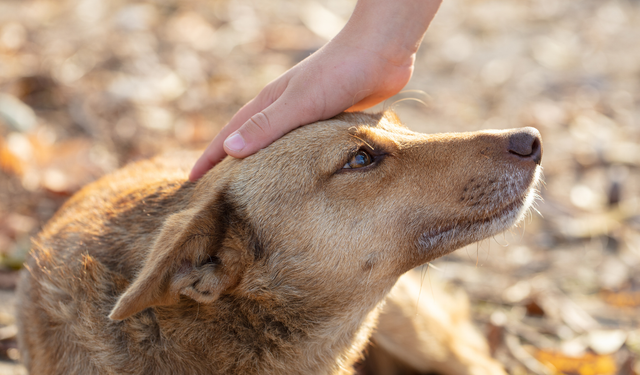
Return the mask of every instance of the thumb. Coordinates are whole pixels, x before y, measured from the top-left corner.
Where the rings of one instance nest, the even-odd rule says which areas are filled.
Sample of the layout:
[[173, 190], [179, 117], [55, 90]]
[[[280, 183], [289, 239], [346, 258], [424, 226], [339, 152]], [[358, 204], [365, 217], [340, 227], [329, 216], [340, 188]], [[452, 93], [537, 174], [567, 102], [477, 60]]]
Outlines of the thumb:
[[254, 98], [237, 112], [230, 121], [210, 143], [204, 152], [196, 162], [190, 174], [189, 179], [194, 182], [202, 176], [209, 170], [226, 156], [226, 154], [223, 148], [223, 143], [226, 138], [237, 129], [242, 126], [245, 121], [253, 114], [259, 111], [263, 108], [258, 98]]
[[253, 154], [259, 150], [269, 145], [290, 131], [298, 127], [315, 121], [320, 120], [319, 114], [314, 110], [312, 106], [305, 105], [298, 100], [296, 101], [290, 100], [287, 95], [283, 95], [268, 107], [254, 115], [248, 120], [237, 130], [230, 135], [224, 142], [224, 149], [228, 155], [238, 158], [243, 158]]

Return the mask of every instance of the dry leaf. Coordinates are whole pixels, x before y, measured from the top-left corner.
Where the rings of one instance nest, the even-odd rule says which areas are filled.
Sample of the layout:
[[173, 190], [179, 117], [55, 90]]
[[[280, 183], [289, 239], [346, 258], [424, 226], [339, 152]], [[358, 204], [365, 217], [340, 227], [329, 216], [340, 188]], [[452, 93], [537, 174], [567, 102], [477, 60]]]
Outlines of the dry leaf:
[[609, 304], [618, 307], [640, 307], [640, 291], [621, 291], [617, 292], [609, 291], [603, 291], [599, 294], [603, 300]]
[[6, 173], [14, 175], [21, 176], [24, 170], [24, 167], [21, 160], [12, 153], [8, 148], [4, 139], [0, 135], [0, 169]]
[[612, 375], [616, 373], [617, 367], [612, 356], [608, 355], [599, 355], [588, 353], [579, 357], [570, 357], [558, 352], [552, 351], [539, 350], [535, 355], [537, 360], [556, 372], [556, 374], [575, 375]]

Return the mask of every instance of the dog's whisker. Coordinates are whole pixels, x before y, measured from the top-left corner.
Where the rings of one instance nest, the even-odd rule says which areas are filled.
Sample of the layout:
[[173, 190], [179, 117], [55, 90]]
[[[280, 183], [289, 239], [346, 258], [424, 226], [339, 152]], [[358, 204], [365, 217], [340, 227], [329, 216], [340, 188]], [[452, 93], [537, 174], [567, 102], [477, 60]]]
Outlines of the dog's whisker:
[[360, 93], [364, 92], [371, 91], [370, 89], [363, 89], [365, 90], [360, 90], [353, 95], [351, 106], [355, 106], [353, 105], [357, 104], [356, 99]]
[[468, 259], [471, 261], [472, 259], [469, 253], [469, 246], [466, 246], [465, 249]]
[[429, 266], [430, 268], [440, 272], [444, 272], [444, 269], [441, 268], [436, 266], [431, 262], [429, 262]]
[[487, 241], [488, 248], [487, 253], [487, 255], [485, 261], [486, 262], [488, 261], [490, 254], [491, 245], [491, 241]]
[[394, 108], [397, 104], [407, 101], [412, 101], [417, 102], [421, 104], [426, 108], [429, 108], [429, 105], [425, 102], [424, 101], [417, 98], [403, 98], [393, 102], [390, 107], [390, 108]]
[[366, 141], [359, 137], [355, 135], [351, 134], [352, 137], [355, 138], [359, 140], [368, 146], [371, 150], [375, 150], [375, 148]]
[[[25, 358], [35, 368], [70, 368], [66, 375], [113, 372], [140, 375], [152, 367], [155, 373], [176, 373], [177, 366], [193, 367], [194, 372], [257, 375], [328, 374], [351, 368], [373, 334], [397, 338], [413, 327], [420, 327], [419, 339], [431, 342], [402, 351], [418, 350], [421, 359], [434, 359], [420, 348], [435, 345], [454, 365], [463, 362], [457, 345], [472, 345], [457, 338], [458, 325], [423, 323], [438, 316], [456, 316], [456, 304], [449, 304], [437, 278], [431, 280], [434, 259], [464, 247], [471, 265], [470, 247], [476, 242], [475, 268], [481, 267], [479, 250], [488, 242], [485, 263], [491, 255], [491, 239], [508, 230], [516, 239], [514, 226], [521, 221], [523, 231], [540, 197], [541, 139], [533, 128], [514, 130], [426, 136], [403, 127], [395, 114], [344, 113], [328, 120], [298, 128], [253, 156], [242, 159], [227, 158], [196, 183], [188, 182], [183, 165], [195, 161], [169, 155], [132, 164], [87, 186], [67, 202], [35, 240], [18, 293], [22, 304], [20, 322]], [[420, 300], [425, 280], [429, 283], [433, 300]], [[413, 100], [427, 106], [430, 99], [404, 98], [392, 104]], [[481, 349], [482, 361], [493, 361], [487, 350]], [[31, 358], [28, 353], [61, 353]], [[393, 329], [380, 323], [393, 320]], [[455, 344], [441, 337], [457, 337]], [[380, 339], [378, 349], [387, 350]], [[107, 349], [95, 352], [93, 345]]]
[[429, 279], [430, 288], [432, 293], [432, 297], [435, 301], [435, 294], [433, 288], [433, 283], [432, 283], [430, 278], [429, 269], [432, 267], [431, 262], [428, 262], [427, 265], [427, 275]]
[[[425, 266], [422, 266], [420, 271], [421, 273], [420, 283], [419, 292], [417, 297], [415, 311], [415, 315], [417, 315], [419, 311], [419, 304], [420, 298], [425, 276]], [[428, 272], [429, 263], [427, 263], [426, 268]]]
[[427, 98], [432, 99], [432, 98], [426, 91], [419, 89], [405, 89], [400, 92], [400, 94], [412, 93], [415, 94], [415, 93], [420, 94]]

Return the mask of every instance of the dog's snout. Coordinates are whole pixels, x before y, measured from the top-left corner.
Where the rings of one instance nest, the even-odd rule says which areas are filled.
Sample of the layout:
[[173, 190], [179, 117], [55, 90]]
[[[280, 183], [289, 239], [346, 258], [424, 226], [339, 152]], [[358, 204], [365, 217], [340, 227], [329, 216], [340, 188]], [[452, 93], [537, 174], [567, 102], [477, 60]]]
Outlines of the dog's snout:
[[508, 152], [524, 159], [532, 160], [539, 165], [541, 161], [542, 153], [542, 147], [541, 136], [537, 129], [531, 127], [527, 127], [515, 131], [509, 135], [508, 148]]

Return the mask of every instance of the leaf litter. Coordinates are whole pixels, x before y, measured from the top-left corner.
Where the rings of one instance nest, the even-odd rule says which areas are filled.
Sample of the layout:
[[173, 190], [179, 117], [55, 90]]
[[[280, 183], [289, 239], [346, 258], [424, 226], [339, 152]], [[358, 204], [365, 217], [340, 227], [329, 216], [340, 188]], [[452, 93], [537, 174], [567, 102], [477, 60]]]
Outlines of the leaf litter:
[[[472, 131], [482, 129], [534, 126], [543, 134], [545, 183], [535, 213], [526, 218], [526, 230], [516, 228], [496, 240], [485, 240], [435, 261], [430, 275], [464, 287], [470, 297], [475, 321], [486, 334], [493, 353], [512, 374], [640, 374], [640, 188], [640, 48], [640, 2], [629, 0], [545, 1], [541, 0], [446, 0], [434, 20], [417, 56], [414, 75], [404, 94], [377, 108], [394, 108], [411, 129], [424, 132]], [[0, 374], [18, 373], [13, 304], [16, 276], [34, 235], [68, 197], [85, 184], [129, 162], [172, 149], [204, 147], [240, 107], [258, 93], [263, 86], [320, 47], [348, 19], [355, 1], [227, 0], [204, 1], [0, 0], [0, 294]]]

